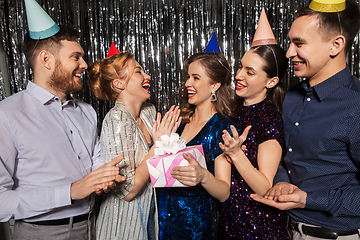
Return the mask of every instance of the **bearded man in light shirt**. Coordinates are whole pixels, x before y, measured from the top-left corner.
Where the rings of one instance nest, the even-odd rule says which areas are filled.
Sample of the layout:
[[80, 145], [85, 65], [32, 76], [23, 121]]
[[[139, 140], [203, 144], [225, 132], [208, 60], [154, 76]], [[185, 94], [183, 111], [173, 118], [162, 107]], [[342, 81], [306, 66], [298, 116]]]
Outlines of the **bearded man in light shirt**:
[[53, 32], [47, 37], [49, 30], [45, 30], [45, 38], [31, 31], [25, 36], [23, 51], [33, 71], [33, 82], [28, 82], [26, 89], [3, 100], [0, 105], [0, 221], [5, 222], [14, 217], [15, 223], [13, 234], [13, 239], [89, 239], [91, 223], [89, 214], [94, 201], [94, 191], [98, 194], [109, 191], [116, 183], [125, 180], [119, 173], [119, 168], [115, 166], [122, 160], [121, 156], [104, 165], [100, 157], [100, 148], [97, 131], [97, 118], [95, 110], [90, 105], [73, 98], [70, 94], [82, 89], [81, 77], [87, 65], [83, 58], [84, 52], [78, 41], [81, 33], [68, 26], [58, 26], [54, 23]]

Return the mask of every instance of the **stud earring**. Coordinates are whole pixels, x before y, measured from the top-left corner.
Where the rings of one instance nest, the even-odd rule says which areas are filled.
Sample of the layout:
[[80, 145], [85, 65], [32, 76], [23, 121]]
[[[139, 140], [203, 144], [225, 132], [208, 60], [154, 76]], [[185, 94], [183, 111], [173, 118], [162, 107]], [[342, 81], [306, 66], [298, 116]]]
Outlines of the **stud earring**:
[[217, 97], [216, 96], [215, 91], [210, 92], [212, 93], [211, 98], [212, 103], [213, 102], [216, 102], [217, 101]]

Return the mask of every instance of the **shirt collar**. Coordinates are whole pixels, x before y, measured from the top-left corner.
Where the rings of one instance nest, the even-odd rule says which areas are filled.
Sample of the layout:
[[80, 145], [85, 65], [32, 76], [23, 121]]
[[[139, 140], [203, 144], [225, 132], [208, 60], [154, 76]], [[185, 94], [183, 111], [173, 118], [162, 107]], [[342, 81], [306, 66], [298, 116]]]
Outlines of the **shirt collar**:
[[[351, 74], [350, 69], [347, 67], [342, 70], [324, 81], [314, 86], [313, 88], [319, 98], [320, 102], [321, 101], [336, 90], [337, 89], [343, 86], [348, 84], [351, 79]], [[305, 90], [308, 88], [308, 80], [303, 82], [305, 83], [302, 85]]]
[[[26, 90], [33, 96], [37, 99], [44, 105], [50, 102], [51, 101], [58, 99], [60, 102], [60, 98], [41, 87], [36, 84], [32, 83], [34, 82], [29, 81], [27, 85]], [[63, 104], [62, 105], [64, 106], [68, 104], [74, 107], [76, 106], [75, 102], [73, 97], [69, 96], [67, 101]]]

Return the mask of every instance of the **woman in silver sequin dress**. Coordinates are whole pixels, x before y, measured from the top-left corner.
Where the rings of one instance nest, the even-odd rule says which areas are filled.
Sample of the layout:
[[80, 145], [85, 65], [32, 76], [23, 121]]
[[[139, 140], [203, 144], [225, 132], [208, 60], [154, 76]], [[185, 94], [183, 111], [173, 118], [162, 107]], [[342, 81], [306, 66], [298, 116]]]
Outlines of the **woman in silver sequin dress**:
[[123, 52], [108, 57], [101, 61], [97, 61], [89, 68], [89, 85], [99, 99], [105, 98], [111, 101], [115, 101], [115, 106], [108, 112], [103, 121], [100, 141], [103, 159], [107, 162], [119, 155], [123, 155], [123, 160], [119, 163], [120, 175], [126, 176], [126, 180], [118, 185], [108, 193], [104, 194], [96, 224], [96, 235], [98, 240], [135, 239], [158, 239], [158, 225], [155, 193], [150, 181], [145, 159], [146, 160], [154, 155], [153, 142], [162, 135], [176, 131], [180, 112], [178, 108], [171, 107], [160, 122], [161, 115], [156, 116], [156, 108], [151, 104], [146, 102], [149, 98], [149, 77], [134, 59], [132, 54], [128, 52]]

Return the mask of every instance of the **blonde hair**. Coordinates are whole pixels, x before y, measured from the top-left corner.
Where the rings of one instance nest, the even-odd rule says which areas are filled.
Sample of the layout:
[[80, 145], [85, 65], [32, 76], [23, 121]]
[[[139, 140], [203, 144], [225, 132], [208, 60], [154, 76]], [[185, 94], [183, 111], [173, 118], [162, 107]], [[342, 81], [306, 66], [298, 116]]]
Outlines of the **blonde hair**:
[[109, 57], [102, 60], [97, 60], [88, 68], [89, 78], [87, 82], [90, 88], [94, 93], [97, 98], [102, 99], [108, 99], [111, 103], [115, 101], [118, 94], [113, 88], [112, 80], [117, 79], [121, 79], [125, 84], [130, 78], [133, 72], [128, 70], [128, 64], [130, 60], [135, 61], [133, 55], [128, 51], [122, 52]]

